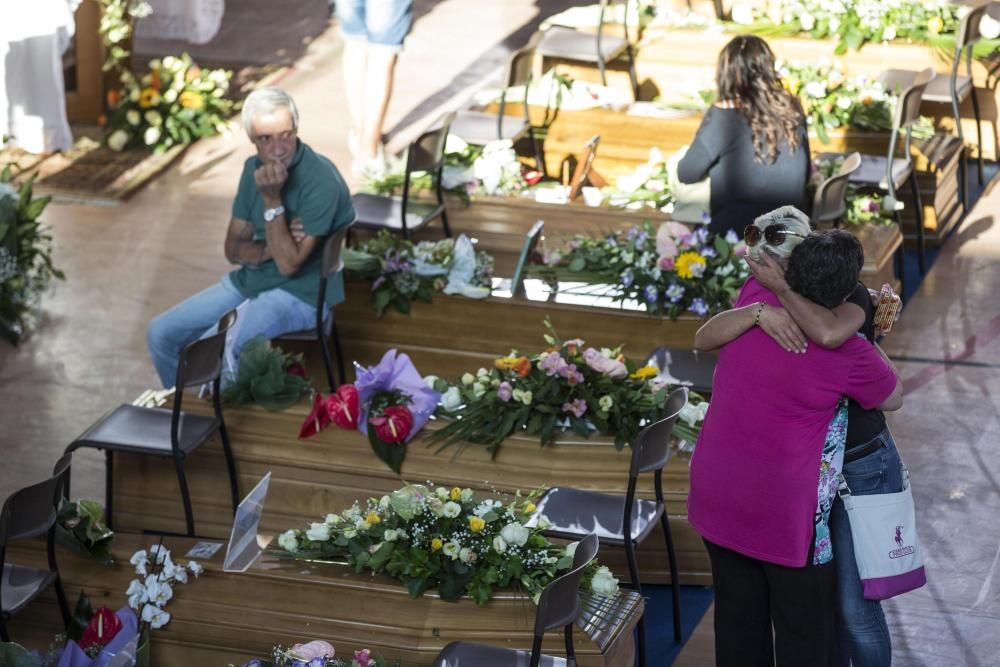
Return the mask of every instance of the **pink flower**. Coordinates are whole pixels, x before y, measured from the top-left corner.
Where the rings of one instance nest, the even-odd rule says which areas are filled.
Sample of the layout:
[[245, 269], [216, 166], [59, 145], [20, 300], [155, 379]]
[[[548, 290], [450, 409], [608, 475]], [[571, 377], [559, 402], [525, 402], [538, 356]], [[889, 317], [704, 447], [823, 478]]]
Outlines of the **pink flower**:
[[291, 652], [300, 660], [308, 661], [317, 658], [332, 658], [335, 654], [335, 649], [330, 643], [320, 640], [316, 640], [303, 644], [296, 644], [291, 648]]
[[371, 656], [371, 651], [368, 649], [363, 649], [361, 650], [356, 650], [354, 654], [354, 660], [358, 663], [359, 667], [374, 667], [375, 661]]
[[675, 261], [673, 257], [663, 256], [658, 259], [658, 265], [661, 270], [668, 271], [672, 271], [675, 265]]
[[563, 412], [572, 413], [575, 417], [579, 418], [583, 416], [587, 409], [587, 405], [585, 400], [578, 398], [570, 402], [564, 403], [562, 407]]
[[543, 371], [549, 376], [554, 376], [561, 373], [567, 366], [567, 363], [558, 352], [550, 352], [539, 362], [539, 369]]
[[690, 234], [690, 230], [686, 225], [672, 221], [662, 223], [657, 232], [656, 242], [657, 246], [657, 251], [660, 256], [665, 256], [674, 257], [677, 253], [677, 242], [685, 238]]
[[512, 386], [509, 382], [505, 381], [498, 386], [497, 392], [497, 397], [502, 401], [507, 402], [511, 399], [512, 395]]
[[583, 356], [588, 366], [594, 370], [615, 379], [620, 379], [625, 377], [629, 374], [624, 364], [614, 359], [609, 359], [593, 348], [587, 348], [584, 352]]

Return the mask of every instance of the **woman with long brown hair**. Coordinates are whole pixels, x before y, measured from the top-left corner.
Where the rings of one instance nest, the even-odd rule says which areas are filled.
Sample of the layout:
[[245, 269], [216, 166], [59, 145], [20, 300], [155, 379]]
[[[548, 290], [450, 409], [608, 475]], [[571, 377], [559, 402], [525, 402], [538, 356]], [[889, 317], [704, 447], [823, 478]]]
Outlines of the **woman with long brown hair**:
[[784, 205], [792, 205], [802, 210], [808, 210], [806, 187], [809, 171], [810, 156], [805, 116], [798, 99], [783, 88], [776, 71], [774, 55], [764, 39], [751, 35], [738, 35], [720, 51], [716, 76], [718, 93], [717, 100], [707, 113], [689, 149], [678, 165], [679, 181], [690, 184], [711, 176], [710, 231], [723, 234], [731, 230], [738, 234], [759, 215]]

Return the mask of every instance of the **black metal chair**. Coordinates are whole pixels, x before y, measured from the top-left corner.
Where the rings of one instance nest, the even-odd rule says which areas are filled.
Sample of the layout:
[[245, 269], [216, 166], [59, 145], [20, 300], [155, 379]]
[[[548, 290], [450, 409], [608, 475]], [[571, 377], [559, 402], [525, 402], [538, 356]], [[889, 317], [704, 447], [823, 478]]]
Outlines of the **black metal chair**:
[[[962, 145], [962, 155], [959, 163], [958, 178], [959, 196], [964, 212], [968, 210], [967, 170], [964, 135], [961, 124], [960, 104], [970, 97], [976, 122], [978, 155], [978, 177], [980, 185], [984, 185], [984, 177], [982, 133], [982, 117], [972, 75], [973, 51], [976, 43], [980, 38], [979, 26], [983, 16], [987, 13], [988, 4], [971, 7], [961, 21], [956, 36], [956, 46], [950, 74], [946, 76], [938, 74], [927, 84], [922, 96], [923, 102], [951, 105], [957, 135]], [[887, 70], [890, 75], [897, 84], [908, 85], [908, 80], [913, 81], [919, 73], [905, 70]], [[966, 55], [966, 75], [958, 75], [963, 53]]]
[[[446, 237], [451, 237], [442, 190], [442, 176], [445, 145], [450, 126], [455, 116], [453, 112], [445, 116], [438, 128], [424, 133], [408, 147], [401, 197], [376, 195], [365, 193], [354, 194], [352, 198], [357, 217], [355, 227], [376, 231], [383, 229], [402, 234], [408, 240], [411, 234], [440, 216]], [[411, 198], [411, 178], [414, 172], [425, 172], [431, 175], [437, 203], [417, 201]]]
[[[893, 206], [897, 199], [897, 190], [908, 181], [910, 186], [915, 217], [918, 249], [918, 262], [921, 274], [926, 272], [925, 234], [922, 202], [911, 152], [913, 126], [918, 120], [923, 91], [934, 76], [934, 69], [928, 68], [913, 77], [911, 72], [896, 70], [887, 70], [878, 78], [887, 90], [900, 90], [895, 108], [887, 155], [861, 154], [861, 165], [849, 176], [849, 183], [862, 188], [883, 190], [888, 194], [888, 204]], [[896, 151], [901, 130], [905, 135], [903, 146], [903, 156], [897, 158]], [[820, 158], [828, 159], [845, 156], [841, 154], [825, 153]], [[902, 245], [897, 261], [899, 271], [902, 276]], [[901, 225], [901, 217], [898, 210], [894, 210], [894, 216]]]
[[[458, 110], [450, 128], [450, 133], [461, 138], [469, 144], [481, 146], [496, 140], [508, 140], [516, 142], [526, 136], [529, 138], [534, 155], [537, 169], [544, 173], [544, 159], [530, 119], [527, 95], [532, 79], [532, 65], [536, 47], [542, 36], [542, 33], [535, 33], [527, 45], [511, 53], [508, 59], [503, 80], [503, 87], [499, 100], [497, 113], [469, 110]], [[525, 90], [524, 113], [523, 119], [505, 114], [507, 90], [516, 86], [523, 86]]]
[[[599, 546], [597, 534], [587, 534], [580, 542], [574, 555], [573, 568], [548, 584], [540, 595], [536, 612], [533, 643], [531, 651], [519, 650], [461, 642], [450, 643], [439, 653], [432, 665], [438, 667], [566, 667], [576, 665], [572, 634], [574, 623], [581, 613], [580, 584], [585, 568], [595, 557]], [[567, 659], [543, 655], [540, 650], [544, 634], [558, 628], [563, 628]]]
[[685, 383], [690, 382], [690, 389], [699, 393], [708, 393], [712, 391], [712, 385], [715, 367], [718, 359], [718, 354], [714, 352], [708, 352], [689, 349], [663, 346], [655, 348], [649, 355], [647, 363], [667, 372], [670, 376]]
[[337, 385], [334, 379], [329, 343], [332, 338], [337, 357], [338, 377], [341, 384], [346, 383], [346, 374], [343, 354], [332, 307], [326, 304], [326, 294], [329, 277], [343, 270], [342, 250], [351, 225], [346, 225], [328, 237], [324, 245], [316, 312], [316, 327], [300, 331], [280, 335], [279, 340], [309, 341], [316, 340], [322, 352], [327, 380], [331, 392], [336, 391]]
[[856, 152], [849, 155], [844, 159], [837, 172], [823, 181], [817, 188], [814, 194], [812, 206], [811, 219], [814, 226], [818, 228], [821, 223], [829, 223], [838, 227], [846, 212], [846, 198], [849, 182], [849, 177], [861, 166], [861, 155]]
[[[222, 316], [215, 334], [191, 343], [181, 353], [177, 373], [172, 410], [123, 404], [108, 413], [67, 447], [67, 453], [86, 447], [104, 450], [106, 459], [106, 495], [105, 502], [106, 524], [113, 529], [113, 452], [132, 453], [173, 458], [184, 508], [188, 536], [195, 536], [193, 510], [183, 463], [186, 457], [218, 432], [227, 464], [234, 514], [239, 501], [238, 482], [234, 460], [222, 412], [220, 388], [226, 332], [236, 319], [236, 310], [231, 310]], [[210, 417], [184, 413], [181, 409], [185, 388], [202, 386], [211, 382], [214, 416]], [[69, 476], [67, 472], [64, 495], [69, 498]]]
[[[71, 461], [71, 454], [65, 454], [56, 465], [50, 478], [17, 491], [7, 498], [0, 512], [0, 563], [2, 570], [0, 581], [0, 598], [2, 605], [0, 616], [0, 639], [6, 643], [11, 640], [5, 623], [51, 586], [55, 588], [65, 628], [70, 622], [70, 612], [55, 558], [55, 528], [63, 483]], [[18, 540], [34, 538], [42, 535], [47, 535], [47, 548], [48, 569], [44, 570], [5, 562], [7, 544]]]
[[[647, 538], [659, 522], [664, 533], [670, 567], [673, 604], [673, 626], [675, 642], [681, 642], [680, 587], [677, 561], [662, 488], [662, 472], [670, 457], [670, 435], [678, 415], [688, 400], [686, 388], [682, 387], [671, 392], [664, 409], [665, 417], [643, 429], [632, 444], [632, 453], [627, 490], [625, 497], [566, 487], [552, 487], [538, 503], [536, 517], [543, 514], [553, 524], [544, 531], [549, 536], [576, 540], [582, 535], [596, 533], [601, 543], [625, 548], [632, 589], [642, 592], [635, 551], [639, 544]], [[653, 472], [655, 500], [636, 499], [636, 488], [639, 474]], [[646, 664], [644, 616], [638, 621], [639, 662], [642, 667]]]
[[572, 27], [554, 25], [544, 31], [542, 39], [537, 48], [537, 52], [544, 58], [581, 62], [596, 65], [599, 69], [602, 85], [607, 85], [606, 65], [624, 55], [627, 57], [630, 81], [634, 98], [638, 100], [639, 88], [635, 65], [634, 47], [630, 41], [627, 20], [629, 0], [623, 0], [624, 18], [622, 22], [624, 36], [605, 35], [605, 18], [609, 7], [618, 3], [613, 0], [600, 0], [600, 15], [596, 34], [579, 31]]

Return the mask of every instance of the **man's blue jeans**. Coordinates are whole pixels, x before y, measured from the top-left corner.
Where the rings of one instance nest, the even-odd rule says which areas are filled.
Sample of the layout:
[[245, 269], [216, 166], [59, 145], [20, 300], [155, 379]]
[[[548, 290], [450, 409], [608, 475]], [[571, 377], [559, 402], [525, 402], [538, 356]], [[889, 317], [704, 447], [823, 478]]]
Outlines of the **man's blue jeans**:
[[[215, 331], [215, 327], [222, 314], [248, 300], [232, 285], [228, 273], [220, 282], [185, 300], [153, 319], [147, 331], [147, 342], [150, 354], [164, 388], [174, 387], [180, 353], [186, 345]], [[262, 333], [270, 340], [283, 334], [315, 327], [315, 306], [311, 306], [289, 293], [279, 289], [264, 292], [249, 301], [239, 317], [239, 328], [233, 347], [234, 357], [238, 357], [239, 350], [250, 339]]]
[[[891, 641], [885, 617], [879, 601], [865, 599], [853, 549], [853, 542], [846, 510], [838, 497], [831, 511], [830, 526], [835, 565], [838, 578], [838, 613], [837, 617], [838, 655], [837, 665], [845, 667], [850, 663], [854, 667], [888, 667], [891, 663]], [[878, 450], [856, 461], [845, 463], [843, 473], [853, 495], [875, 495], [902, 491], [901, 461], [891, 434], [887, 428], [875, 438], [883, 444]]]

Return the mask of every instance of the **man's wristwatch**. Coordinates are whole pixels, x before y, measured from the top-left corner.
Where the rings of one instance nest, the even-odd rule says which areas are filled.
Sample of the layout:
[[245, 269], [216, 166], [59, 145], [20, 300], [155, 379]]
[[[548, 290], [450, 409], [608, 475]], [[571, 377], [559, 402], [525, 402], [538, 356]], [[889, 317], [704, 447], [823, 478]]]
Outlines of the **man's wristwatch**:
[[283, 214], [285, 210], [283, 206], [278, 206], [274, 208], [268, 208], [263, 211], [263, 217], [266, 222], [270, 222], [278, 216]]

